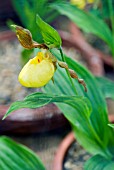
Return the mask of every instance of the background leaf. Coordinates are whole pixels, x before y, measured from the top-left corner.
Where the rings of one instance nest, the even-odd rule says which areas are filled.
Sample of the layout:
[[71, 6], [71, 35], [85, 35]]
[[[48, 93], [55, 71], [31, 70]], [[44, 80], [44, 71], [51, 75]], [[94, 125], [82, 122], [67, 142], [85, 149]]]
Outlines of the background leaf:
[[31, 50], [23, 49], [21, 52], [21, 66], [24, 66], [29, 60], [30, 59], [31, 59], [32, 54], [34, 50], [33, 49]]
[[18, 144], [9, 138], [5, 137], [0, 137], [0, 170], [45, 170], [45, 168], [40, 160], [31, 150], [24, 146], [20, 144]]
[[[49, 8], [49, 0], [23, 0], [25, 1], [21, 0], [12, 0], [13, 5], [15, 10], [21, 21], [23, 25], [26, 29], [29, 29], [32, 34], [34, 40], [40, 42], [38, 43], [42, 43], [43, 42], [42, 37], [37, 27], [36, 20], [36, 16], [37, 12], [43, 19], [45, 19], [46, 22], [50, 23], [58, 16], [58, 12], [51, 8]], [[45, 9], [44, 7], [45, 5]]]
[[59, 48], [60, 47], [62, 42], [61, 41], [60, 35], [58, 33], [55, 29], [41, 19], [39, 15], [37, 14], [36, 18], [36, 22], [43, 38], [45, 44], [50, 48], [55, 48], [53, 47]]
[[103, 77], [96, 77], [96, 78], [98, 85], [102, 91], [103, 94], [105, 98], [110, 98], [114, 100], [114, 81], [111, 80], [107, 78]]
[[84, 11], [71, 4], [66, 2], [67, 3], [55, 3], [50, 5], [51, 7], [52, 8], [57, 10], [61, 14], [66, 16], [71, 20], [80, 28], [84, 31], [88, 33], [91, 33], [97, 36], [107, 43], [108, 45], [111, 49], [113, 52], [113, 41], [111, 32], [109, 28], [105, 22], [101, 19], [98, 17]]
[[110, 160], [105, 159], [103, 156], [99, 155], [96, 155], [91, 158], [85, 163], [84, 170], [113, 170], [114, 168], [114, 162]]
[[[43, 43], [43, 38], [38, 27], [36, 23], [36, 14], [38, 13], [46, 22], [51, 23], [56, 19], [59, 14], [58, 12], [53, 9], [49, 7], [49, 0], [17, 0], [12, 0], [12, 2], [14, 9], [16, 12], [22, 24], [22, 26], [29, 30], [32, 34], [33, 40], [39, 42], [39, 43]], [[28, 51], [24, 50], [22, 51], [21, 60], [22, 64], [23, 64], [28, 61], [30, 57], [30, 53]], [[9, 22], [10, 26], [12, 22], [10, 20]], [[58, 0], [53, 1], [55, 2]], [[16, 24], [14, 23], [13, 23], [14, 25]], [[17, 23], [16, 23], [17, 25], [19, 24]], [[24, 58], [23, 56], [24, 53]]]

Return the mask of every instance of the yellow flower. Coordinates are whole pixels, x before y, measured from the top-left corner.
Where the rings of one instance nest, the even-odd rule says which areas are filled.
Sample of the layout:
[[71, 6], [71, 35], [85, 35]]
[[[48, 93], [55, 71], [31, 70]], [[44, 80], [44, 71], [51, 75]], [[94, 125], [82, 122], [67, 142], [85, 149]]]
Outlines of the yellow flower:
[[70, 2], [75, 5], [76, 5], [81, 9], [82, 9], [87, 5], [85, 4], [90, 4], [94, 2], [96, 0], [71, 0]]
[[56, 58], [47, 50], [43, 50], [40, 52], [38, 52], [37, 56], [34, 58], [29, 60], [28, 62], [23, 68], [20, 73], [18, 78], [20, 83], [24, 86], [27, 87], [41, 87], [47, 84], [53, 76], [56, 68]]

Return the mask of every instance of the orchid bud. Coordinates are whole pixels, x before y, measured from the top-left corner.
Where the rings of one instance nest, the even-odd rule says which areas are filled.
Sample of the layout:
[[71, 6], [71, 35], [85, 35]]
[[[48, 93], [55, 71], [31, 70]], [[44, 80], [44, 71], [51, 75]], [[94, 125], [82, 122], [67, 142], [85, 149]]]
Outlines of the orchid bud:
[[84, 87], [85, 92], [87, 92], [87, 89], [86, 84], [83, 79], [79, 79], [78, 75], [76, 74], [74, 70], [70, 69], [68, 69], [69, 72], [71, 77], [78, 80], [79, 83], [82, 84], [83, 88]]
[[58, 65], [62, 68], [68, 69], [68, 67], [67, 63], [59, 61], [58, 60]]
[[74, 70], [70, 69], [69, 70], [70, 75], [72, 78], [76, 78], [77, 80], [78, 77]]

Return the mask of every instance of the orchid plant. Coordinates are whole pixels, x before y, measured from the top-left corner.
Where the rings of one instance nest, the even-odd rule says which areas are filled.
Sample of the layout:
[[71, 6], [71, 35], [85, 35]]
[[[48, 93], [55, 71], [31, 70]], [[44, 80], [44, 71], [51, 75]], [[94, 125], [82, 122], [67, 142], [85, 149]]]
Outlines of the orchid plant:
[[[34, 49], [35, 53], [35, 57], [29, 60], [27, 64], [23, 67], [19, 75], [19, 81], [23, 86], [28, 87], [41, 87], [43, 91], [42, 93], [37, 92], [29, 95], [24, 98], [24, 100], [14, 102], [9, 108], [3, 119], [4, 119], [10, 114], [14, 111], [21, 108], [29, 108], [33, 109], [38, 108], [47, 104], [54, 102], [59, 108], [71, 124], [75, 135], [80, 144], [89, 152], [93, 155], [85, 164], [84, 167], [85, 170], [96, 170], [94, 169], [103, 170], [114, 170], [114, 144], [113, 129], [109, 126], [114, 126], [109, 123], [108, 116], [107, 107], [105, 99], [106, 97], [110, 97], [114, 99], [114, 89], [113, 82], [107, 79], [103, 78], [96, 78], [86, 69], [81, 65], [72, 59], [63, 54], [62, 46], [62, 42], [60, 37], [57, 31], [41, 19], [39, 15], [37, 15], [36, 20], [37, 25], [40, 32], [43, 38], [43, 43], [35, 42], [32, 38], [30, 31], [22, 27], [15, 25], [13, 27], [16, 33], [17, 37], [19, 41], [23, 47], [29, 50]], [[31, 170], [37, 169], [38, 164], [41, 170], [46, 170], [42, 164], [39, 160], [32, 168], [29, 162]], [[3, 161], [2, 166], [2, 170], [7, 165], [7, 170], [11, 170], [15, 168], [13, 163], [10, 167], [8, 161], [6, 165], [4, 161]], [[5, 152], [5, 156], [3, 154], [0, 154], [0, 160], [2, 160], [9, 154], [10, 150], [6, 149]], [[25, 166], [21, 167], [21, 164], [18, 163], [18, 169], [24, 170], [28, 170]], [[2, 139], [7, 145], [6, 139]], [[20, 153], [21, 151], [25, 154], [24, 150], [20, 149]], [[18, 154], [19, 150], [17, 150], [16, 154]], [[14, 157], [15, 154], [12, 152]], [[35, 160], [33, 158], [31, 161]]]

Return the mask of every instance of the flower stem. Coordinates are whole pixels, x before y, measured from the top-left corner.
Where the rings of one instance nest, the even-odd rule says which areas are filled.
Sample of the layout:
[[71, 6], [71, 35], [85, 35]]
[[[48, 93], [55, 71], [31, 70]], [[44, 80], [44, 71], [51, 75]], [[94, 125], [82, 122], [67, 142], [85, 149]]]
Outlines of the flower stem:
[[[73, 82], [69, 72], [67, 69], [65, 69], [70, 81], [74, 91], [77, 96], [78, 94]], [[66, 60], [63, 53], [62, 48], [61, 46], [59, 49], [62, 59], [62, 61], [66, 63]]]

